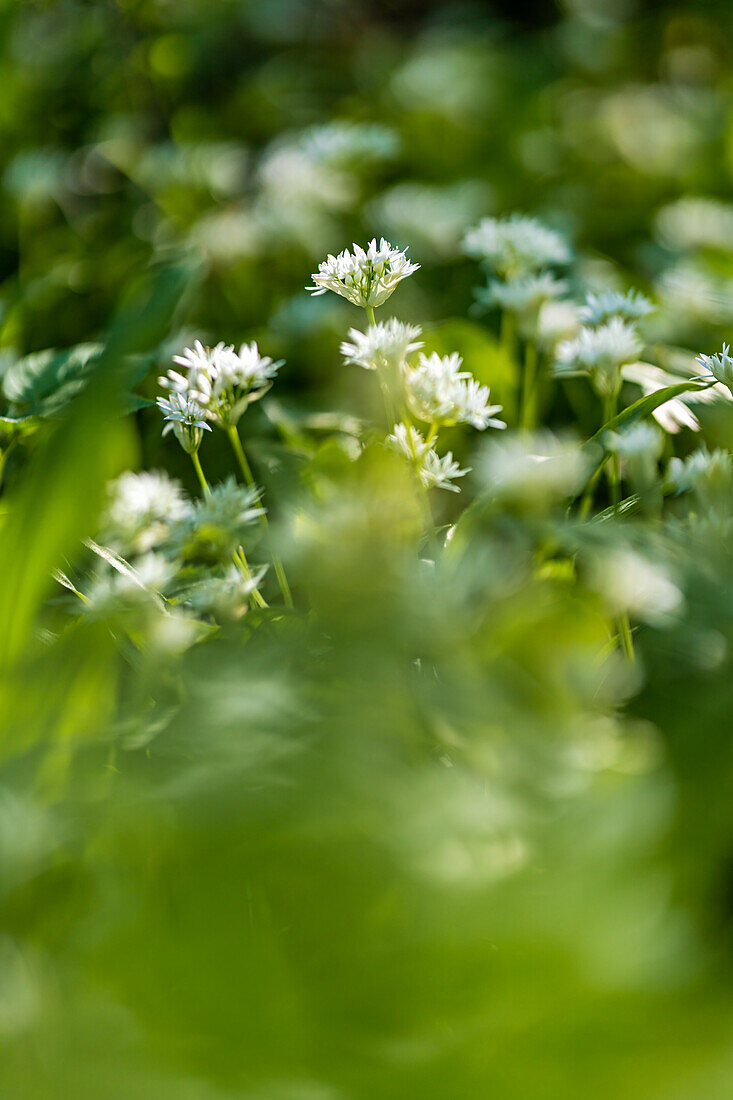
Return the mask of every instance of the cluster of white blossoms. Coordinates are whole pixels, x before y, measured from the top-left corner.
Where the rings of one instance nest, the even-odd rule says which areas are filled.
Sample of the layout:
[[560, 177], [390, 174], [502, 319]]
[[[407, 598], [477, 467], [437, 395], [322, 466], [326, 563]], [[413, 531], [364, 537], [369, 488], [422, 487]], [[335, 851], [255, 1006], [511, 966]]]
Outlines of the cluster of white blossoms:
[[508, 279], [536, 272], [545, 267], [569, 263], [570, 254], [567, 244], [561, 235], [531, 217], [520, 215], [512, 215], [501, 219], [486, 217], [465, 235], [463, 246], [467, 254], [490, 265], [503, 278]]
[[459, 487], [453, 484], [454, 480], [465, 476], [471, 468], [462, 469], [450, 451], [440, 457], [435, 449], [414, 426], [402, 422], [395, 425], [392, 432], [387, 437], [387, 444], [410, 461], [413, 465], [424, 488], [440, 488], [459, 493]]
[[697, 357], [696, 361], [703, 369], [707, 370], [712, 378], [726, 386], [733, 393], [733, 358], [730, 353], [730, 348], [728, 344], [724, 344], [721, 352], [710, 356], [702, 354]]
[[[260, 354], [256, 343], [242, 344], [238, 353], [233, 346], [220, 342], [214, 348], [205, 347], [198, 339], [192, 348], [186, 348], [182, 355], [174, 356], [174, 361], [185, 373], [172, 369], [159, 379], [160, 384], [174, 397], [184, 398], [192, 409], [200, 411], [199, 420], [208, 420], [225, 429], [236, 425], [249, 404], [263, 396], [271, 386], [279, 368], [282, 364]], [[163, 400], [159, 399], [159, 406], [166, 412]]]
[[189, 454], [195, 454], [199, 449], [203, 436], [203, 431], [210, 431], [211, 427], [207, 422], [205, 411], [190, 395], [173, 390], [168, 398], [158, 397], [157, 402], [165, 421], [163, 435], [173, 430], [181, 446]]
[[352, 252], [344, 250], [337, 256], [329, 255], [312, 276], [315, 285], [307, 288], [316, 296], [330, 290], [345, 298], [353, 304], [365, 308], [375, 308], [381, 306], [391, 295], [401, 281], [419, 269], [420, 265], [409, 261], [404, 250], [397, 249], [382, 237], [378, 246], [374, 238], [365, 249], [354, 243]]
[[151, 549], [167, 537], [172, 527], [186, 516], [188, 507], [180, 483], [161, 471], [146, 471], [139, 473], [125, 472], [108, 488], [108, 503], [102, 522], [103, 529], [109, 532], [111, 540], [122, 545], [126, 553], [130, 548], [136, 552], [143, 552]]
[[405, 324], [394, 318], [368, 326], [365, 333], [353, 328], [348, 331], [349, 341], [342, 342], [340, 349], [346, 363], [357, 365], [369, 370], [397, 370], [403, 366], [409, 354], [423, 347], [423, 342], [417, 339], [423, 333], [419, 326]]
[[628, 321], [636, 321], [653, 311], [654, 307], [650, 301], [639, 292], [632, 289], [625, 294], [613, 290], [609, 290], [598, 293], [589, 293], [579, 315], [582, 322], [589, 325], [598, 325], [616, 317]]
[[574, 339], [561, 343], [557, 350], [555, 372], [559, 374], [585, 374], [589, 376], [594, 387], [601, 396], [607, 397], [617, 394], [621, 383], [621, 368], [626, 364], [635, 362], [642, 351], [642, 342], [634, 327], [618, 316], [614, 316], [597, 327], [583, 327]]
[[516, 316], [521, 334], [529, 338], [536, 339], [540, 313], [544, 305], [558, 300], [568, 291], [567, 283], [557, 278], [548, 268], [568, 264], [571, 254], [562, 236], [532, 218], [514, 215], [503, 219], [485, 218], [464, 237], [463, 247], [467, 254], [481, 261], [499, 277], [489, 280], [487, 286], [476, 290], [477, 303], [485, 308], [499, 308]]
[[432, 425], [450, 426], [459, 423], [469, 424], [481, 431], [489, 427], [501, 429], [506, 427], [506, 423], [494, 415], [502, 411], [502, 406], [489, 404], [489, 387], [480, 385], [469, 372], [461, 370], [462, 359], [456, 352], [442, 357], [436, 353], [426, 356], [421, 352], [417, 366], [408, 369], [405, 376], [405, 386], [410, 409], [417, 418]]

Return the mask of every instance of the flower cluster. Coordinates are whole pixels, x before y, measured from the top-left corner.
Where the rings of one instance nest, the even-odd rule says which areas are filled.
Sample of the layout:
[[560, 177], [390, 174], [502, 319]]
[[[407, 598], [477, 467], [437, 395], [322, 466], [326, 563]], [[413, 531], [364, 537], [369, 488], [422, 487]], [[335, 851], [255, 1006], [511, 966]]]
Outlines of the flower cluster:
[[488, 427], [503, 429], [506, 423], [494, 415], [502, 411], [502, 406], [489, 404], [489, 387], [480, 385], [467, 371], [461, 371], [462, 359], [456, 352], [442, 357], [436, 353], [426, 356], [421, 352], [417, 366], [408, 370], [405, 377], [406, 392], [410, 409], [417, 418], [430, 424], [443, 425], [466, 423], [482, 431]]
[[407, 260], [406, 250], [399, 250], [382, 237], [378, 246], [374, 238], [365, 249], [354, 243], [352, 253], [345, 249], [337, 256], [329, 255], [312, 276], [315, 286], [307, 288], [316, 296], [330, 290], [345, 298], [353, 304], [365, 308], [375, 308], [381, 306], [393, 293], [400, 281], [416, 272], [421, 265]]
[[174, 356], [174, 362], [184, 370], [185, 374], [172, 369], [159, 380], [161, 386], [170, 391], [172, 397], [178, 395], [202, 411], [202, 417], [225, 429], [236, 426], [249, 404], [263, 396], [271, 386], [279, 368], [282, 364], [260, 354], [256, 343], [242, 344], [238, 352], [230, 345], [221, 342], [212, 348], [204, 347], [198, 339], [192, 348], [186, 348], [182, 355]]
[[733, 393], [733, 358], [730, 354], [730, 348], [728, 344], [724, 344], [721, 352], [710, 356], [702, 354], [696, 360], [716, 381], [726, 386]]
[[414, 426], [403, 423], [396, 424], [386, 440], [388, 446], [404, 456], [413, 466], [422, 485], [427, 489], [435, 487], [459, 493], [459, 487], [452, 483], [457, 478], [464, 477], [471, 469], [462, 469], [449, 450], [442, 458], [433, 447]]
[[555, 371], [559, 374], [575, 373], [588, 375], [595, 389], [602, 397], [617, 395], [621, 382], [621, 368], [626, 364], [636, 361], [642, 349], [642, 343], [635, 329], [617, 315], [596, 328], [583, 327], [574, 339], [561, 343], [557, 352]]
[[405, 363], [409, 354], [423, 346], [423, 342], [417, 339], [423, 330], [418, 326], [405, 324], [393, 318], [385, 322], [380, 322], [369, 326], [365, 333], [353, 328], [348, 333], [351, 342], [343, 341], [340, 349], [346, 363], [358, 365], [367, 370], [393, 370], [401, 368]]

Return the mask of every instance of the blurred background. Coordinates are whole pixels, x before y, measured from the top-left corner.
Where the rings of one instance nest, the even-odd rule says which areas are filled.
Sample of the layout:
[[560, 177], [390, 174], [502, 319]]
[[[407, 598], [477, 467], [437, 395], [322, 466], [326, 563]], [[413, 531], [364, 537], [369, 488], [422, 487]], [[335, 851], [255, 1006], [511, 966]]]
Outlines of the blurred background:
[[[714, 351], [733, 329], [733, 10], [729, 3], [616, 0], [481, 4], [371, 0], [4, 0], [0, 5], [0, 339], [5, 405], [32, 412], [42, 426], [7, 450], [4, 485], [16, 508], [2, 532], [0, 617], [0, 1094], [4, 1100], [471, 1100], [475, 1098], [725, 1100], [733, 1093], [733, 814], [730, 807], [733, 607], [728, 541], [701, 527], [693, 540], [648, 526], [639, 542], [672, 551], [686, 617], [644, 634], [635, 671], [602, 657], [607, 639], [597, 592], [571, 583], [546, 547], [568, 537], [539, 518], [510, 515], [476, 529], [470, 548], [433, 578], [414, 559], [416, 520], [409, 488], [380, 456], [351, 465], [348, 448], [303, 443], [300, 427], [341, 431], [374, 400], [366, 373], [340, 366], [338, 343], [360, 316], [334, 294], [312, 299], [303, 288], [325, 254], [384, 234], [423, 266], [391, 301], [399, 318], [424, 324], [428, 346], [462, 352], [474, 372], [493, 348], [492, 320], [471, 313], [477, 266], [461, 254], [463, 232], [483, 215], [528, 211], [569, 236], [577, 288], [636, 284], [658, 303], [650, 337], [682, 349]], [[94, 529], [105, 478], [125, 466], [164, 467], [195, 489], [187, 459], [148, 404], [171, 354], [193, 339], [258, 342], [263, 354], [287, 360], [275, 390], [245, 418], [253, 462], [292, 547], [288, 566], [307, 615], [273, 629], [223, 631], [200, 647], [152, 630], [131, 655], [102, 621], [69, 626], [49, 579], [61, 556]], [[133, 407], [103, 388], [84, 405], [84, 348], [112, 332], [124, 350], [144, 354]], [[175, 270], [148, 313], [135, 311], [141, 275]], [[306, 485], [318, 505], [292, 523], [285, 507]], [[77, 348], [60, 375], [33, 353]], [[215, 440], [205, 458], [214, 480], [231, 468]], [[494, 362], [491, 387], [509, 404], [512, 388]], [[592, 560], [608, 536], [596, 529], [580, 550]]]

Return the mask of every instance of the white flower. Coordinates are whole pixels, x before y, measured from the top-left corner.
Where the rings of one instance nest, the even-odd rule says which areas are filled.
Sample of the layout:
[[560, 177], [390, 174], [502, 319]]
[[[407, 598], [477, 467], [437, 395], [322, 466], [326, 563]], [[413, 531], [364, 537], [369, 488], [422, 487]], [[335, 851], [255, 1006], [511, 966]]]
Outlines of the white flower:
[[537, 322], [537, 339], [541, 347], [552, 350], [561, 341], [570, 340], [576, 336], [580, 327], [578, 306], [569, 301], [557, 301], [547, 300], [542, 305], [539, 311]]
[[241, 617], [247, 610], [251, 596], [258, 588], [267, 570], [267, 566], [261, 567], [256, 571], [245, 577], [237, 567], [232, 564], [221, 577], [210, 577], [194, 586], [186, 594], [185, 599], [196, 611], [206, 613], [222, 619], [235, 619]]
[[372, 124], [338, 120], [313, 127], [300, 135], [300, 143], [304, 152], [314, 161], [336, 166], [363, 166], [365, 162], [389, 159], [395, 156], [399, 148], [400, 141], [395, 131], [379, 124]]
[[588, 293], [586, 300], [586, 305], [580, 309], [580, 318], [585, 324], [598, 325], [616, 316], [628, 321], [635, 321], [645, 316], [654, 309], [652, 303], [639, 292], [632, 289], [626, 295], [609, 289], [598, 294]]
[[668, 464], [668, 479], [671, 487], [678, 493], [697, 489], [700, 483], [706, 481], [717, 482], [729, 482], [733, 473], [733, 459], [729, 453], [719, 448], [710, 452], [703, 446], [683, 459], [674, 456]]
[[386, 440], [387, 444], [403, 455], [414, 465], [416, 472], [425, 488], [440, 488], [459, 493], [459, 487], [451, 483], [454, 479], [465, 476], [470, 469], [462, 469], [454, 459], [451, 451], [441, 458], [435, 450], [412, 425], [398, 422]]
[[607, 433], [606, 440], [609, 449], [626, 459], [633, 459], [647, 456], [651, 456], [655, 459], [659, 458], [663, 445], [663, 435], [648, 422], [640, 421], [627, 430], [618, 433], [614, 432]]
[[172, 391], [169, 398], [157, 397], [157, 403], [163, 414], [166, 422], [162, 435], [166, 434], [172, 429], [184, 450], [190, 454], [195, 453], [200, 446], [203, 430], [211, 430], [206, 421], [204, 409], [194, 400], [182, 392]]
[[575, 440], [557, 438], [548, 431], [531, 434], [515, 434], [493, 440], [484, 453], [479, 469], [480, 475], [490, 494], [498, 500], [515, 502], [527, 507], [545, 509], [553, 503], [575, 495], [582, 487], [590, 469], [592, 458]]
[[186, 348], [183, 355], [174, 357], [174, 361], [189, 373], [185, 376], [173, 370], [159, 380], [160, 384], [173, 393], [185, 394], [202, 408], [207, 419], [224, 428], [235, 425], [249, 404], [258, 399], [269, 389], [281, 363], [260, 355], [256, 342], [242, 345], [237, 353], [232, 345], [221, 342], [211, 349], [205, 347], [197, 340], [193, 349]]
[[159, 553], [148, 552], [131, 563], [125, 562], [113, 555], [105, 557], [111, 567], [96, 579], [87, 593], [89, 611], [100, 614], [114, 613], [129, 606], [155, 602], [161, 607], [160, 594], [170, 584], [178, 569], [178, 564]]
[[562, 237], [533, 218], [520, 215], [514, 215], [503, 219], [487, 217], [465, 235], [463, 246], [468, 254], [489, 264], [504, 277], [516, 276], [538, 271], [547, 266], [566, 264], [570, 258], [569, 249]]
[[507, 426], [493, 415], [502, 411], [502, 406], [489, 404], [489, 388], [481, 385], [471, 377], [470, 373], [460, 371], [462, 360], [457, 353], [441, 357], [436, 352], [427, 357], [421, 353], [417, 367], [408, 370], [405, 380], [409, 404], [416, 416], [429, 423], [447, 424], [468, 423], [480, 430], [490, 427], [502, 429]]
[[655, 217], [655, 229], [664, 242], [678, 248], [692, 249], [702, 247], [733, 252], [733, 206], [711, 198], [689, 196], [678, 200], [662, 208]]
[[111, 484], [108, 491], [109, 501], [103, 523], [113, 541], [119, 541], [137, 553], [148, 550], [166, 537], [171, 525], [185, 516], [188, 506], [179, 483], [160, 471], [145, 471], [140, 473], [126, 472]]
[[726, 385], [733, 395], [733, 356], [731, 358], [729, 345], [724, 344], [721, 352], [711, 356], [702, 354], [697, 357], [696, 361], [700, 366], [709, 371], [716, 381]]
[[224, 561], [242, 542], [250, 526], [259, 518], [263, 511], [259, 503], [258, 490], [240, 486], [232, 476], [214, 488], [206, 497], [193, 503], [186, 516], [173, 531], [171, 538], [176, 554], [185, 561], [191, 559], [204, 559], [208, 561]]
[[630, 549], [616, 549], [605, 554], [597, 555], [591, 564], [591, 582], [604, 598], [613, 614], [629, 613], [633, 617], [642, 619], [656, 626], [668, 625], [681, 610], [684, 602], [681, 591], [673, 581], [665, 567]]
[[307, 288], [316, 296], [331, 290], [356, 305], [364, 308], [380, 306], [389, 298], [400, 281], [414, 273], [421, 266], [407, 260], [406, 250], [399, 250], [382, 238], [378, 247], [374, 238], [365, 250], [354, 243], [352, 253], [346, 249], [337, 256], [330, 255], [319, 266], [319, 270], [311, 276], [316, 286]]
[[563, 342], [558, 348], [555, 369], [556, 373], [580, 372], [589, 374], [595, 388], [601, 394], [606, 395], [616, 392], [620, 383], [620, 368], [625, 364], [636, 360], [642, 348], [642, 343], [634, 329], [618, 317], [614, 318], [597, 328], [583, 328], [575, 339]]
[[542, 274], [512, 277], [505, 282], [492, 280], [487, 287], [477, 291], [477, 298], [488, 306], [496, 305], [503, 309], [521, 313], [538, 311], [543, 302], [560, 297], [567, 289], [567, 283], [556, 278], [549, 271]]
[[393, 318], [385, 322], [369, 326], [365, 333], [352, 328], [348, 334], [352, 342], [343, 341], [340, 349], [346, 363], [352, 363], [369, 370], [380, 369], [400, 369], [409, 354], [423, 346], [423, 342], [415, 339], [421, 335], [421, 327], [404, 324]]

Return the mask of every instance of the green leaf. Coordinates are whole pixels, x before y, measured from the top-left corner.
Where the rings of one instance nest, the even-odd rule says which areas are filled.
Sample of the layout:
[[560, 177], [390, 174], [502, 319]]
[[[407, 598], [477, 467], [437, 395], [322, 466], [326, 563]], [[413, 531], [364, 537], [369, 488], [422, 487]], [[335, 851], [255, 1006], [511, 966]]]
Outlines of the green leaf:
[[599, 444], [607, 450], [603, 441], [606, 433], [618, 431], [629, 427], [652, 414], [654, 410], [673, 398], [691, 390], [700, 390], [707, 389], [713, 383], [700, 383], [693, 380], [688, 380], [677, 384], [666, 387], [639, 399], [601, 427], [587, 443], [592, 444]]

